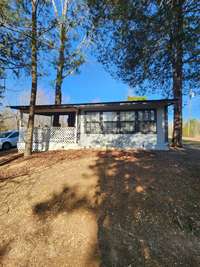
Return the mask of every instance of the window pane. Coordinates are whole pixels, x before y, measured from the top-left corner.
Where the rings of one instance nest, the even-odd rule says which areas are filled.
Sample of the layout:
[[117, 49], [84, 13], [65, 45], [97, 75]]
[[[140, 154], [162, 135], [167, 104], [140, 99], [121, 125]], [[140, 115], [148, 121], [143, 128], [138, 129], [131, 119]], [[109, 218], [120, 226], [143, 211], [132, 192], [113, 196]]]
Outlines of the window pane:
[[154, 122], [150, 122], [149, 125], [149, 131], [152, 133], [156, 133], [156, 123]]
[[139, 131], [142, 133], [155, 133], [156, 131], [156, 123], [154, 122], [140, 122], [139, 125]]
[[135, 123], [133, 122], [121, 122], [121, 131], [119, 132], [125, 133], [130, 132], [134, 132], [135, 130]]
[[87, 122], [86, 125], [86, 133], [95, 134], [101, 133], [100, 123], [98, 122]]
[[103, 112], [103, 121], [117, 121], [117, 112]]
[[144, 122], [140, 122], [139, 125], [139, 132], [144, 133], [148, 132], [146, 130], [146, 123]]
[[143, 121], [143, 111], [138, 111], [138, 119], [139, 121]]
[[134, 121], [135, 119], [135, 112], [133, 111], [126, 111], [124, 112], [120, 112], [120, 121]]
[[150, 112], [150, 119], [151, 121], [155, 121], [155, 112], [156, 111], [152, 110]]
[[138, 120], [141, 121], [155, 121], [155, 111], [153, 110], [144, 110], [142, 111], [138, 111]]
[[86, 115], [86, 120], [89, 122], [99, 122], [100, 120], [100, 116], [99, 112], [87, 112]]
[[144, 112], [144, 121], [148, 121], [149, 119], [149, 112], [150, 111], [146, 110]]
[[103, 132], [106, 133], [117, 133], [118, 132], [117, 123], [118, 122], [103, 122]]

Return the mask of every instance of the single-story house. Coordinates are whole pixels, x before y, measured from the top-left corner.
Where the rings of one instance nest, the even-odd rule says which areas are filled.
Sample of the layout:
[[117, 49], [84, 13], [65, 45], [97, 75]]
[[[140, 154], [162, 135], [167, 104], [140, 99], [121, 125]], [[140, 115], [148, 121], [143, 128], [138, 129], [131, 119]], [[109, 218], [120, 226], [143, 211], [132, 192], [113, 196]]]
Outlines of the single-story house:
[[[35, 114], [53, 117], [56, 114], [67, 116], [68, 120], [67, 127], [53, 127], [52, 124], [47, 127], [42, 127], [34, 128], [33, 146], [33, 150], [38, 151], [53, 150], [75, 148], [122, 148], [126, 149], [135, 148], [149, 149], [168, 150], [168, 106], [174, 104], [176, 100], [172, 99], [163, 99], [161, 100], [122, 101], [118, 102], [84, 103], [78, 104], [44, 105], [37, 105], [35, 108]], [[23, 150], [25, 146], [25, 139], [26, 131], [23, 126], [23, 114], [29, 113], [29, 106], [10, 106], [14, 109], [19, 110], [21, 115], [20, 134], [18, 145], [18, 150]]]

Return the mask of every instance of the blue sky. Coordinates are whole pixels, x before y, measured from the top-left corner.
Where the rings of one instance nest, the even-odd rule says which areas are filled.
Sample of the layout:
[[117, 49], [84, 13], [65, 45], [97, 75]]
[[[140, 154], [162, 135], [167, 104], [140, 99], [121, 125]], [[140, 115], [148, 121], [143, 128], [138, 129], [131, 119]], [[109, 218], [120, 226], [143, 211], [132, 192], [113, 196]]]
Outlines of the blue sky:
[[[101, 64], [96, 62], [95, 59], [92, 59], [83, 66], [82, 66], [80, 74], [74, 75], [66, 79], [63, 85], [63, 103], [97, 102], [104, 101], [114, 101], [127, 100], [127, 96], [131, 94], [135, 95], [133, 90], [131, 91], [127, 85], [117, 80], [114, 80]], [[20, 105], [20, 95], [24, 94], [25, 91], [30, 92], [31, 82], [28, 77], [22, 77], [20, 80], [7, 79], [7, 89], [4, 100], [4, 105]], [[53, 99], [54, 93], [53, 83], [54, 75], [50, 75], [39, 80], [38, 88], [43, 91], [44, 91], [47, 96], [45, 99], [45, 104], [49, 103], [53, 103]], [[200, 96], [197, 96], [192, 99], [192, 117], [200, 119]], [[188, 115], [188, 98], [185, 98], [185, 103], [183, 111], [184, 119], [187, 119]], [[158, 99], [163, 97], [159, 95], [147, 95], [148, 99]]]

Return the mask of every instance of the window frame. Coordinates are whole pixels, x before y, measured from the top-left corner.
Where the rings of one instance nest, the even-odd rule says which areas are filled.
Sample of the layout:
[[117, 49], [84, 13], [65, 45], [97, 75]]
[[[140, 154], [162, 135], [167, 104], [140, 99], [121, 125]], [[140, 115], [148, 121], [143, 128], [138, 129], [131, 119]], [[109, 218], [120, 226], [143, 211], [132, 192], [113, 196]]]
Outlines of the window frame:
[[[133, 134], [137, 133], [148, 134], [150, 133], [157, 134], [157, 109], [153, 108], [146, 108], [144, 109], [124, 110], [112, 110], [98, 111], [94, 110], [90, 111], [85, 111], [84, 114], [85, 119], [84, 122], [84, 133], [87, 134]], [[123, 121], [120, 120], [120, 112], [134, 112], [135, 114], [135, 120]], [[142, 123], [154, 123], [155, 125], [155, 131], [150, 131], [146, 132], [140, 131], [140, 127], [139, 124]], [[115, 121], [103, 121], [103, 113], [105, 113], [106, 112], [116, 112], [117, 114], [117, 120]], [[99, 123], [100, 132], [99, 133], [95, 133], [88, 131], [87, 130], [87, 123]], [[103, 123], [117, 123], [117, 127], [118, 131], [112, 130], [114, 131], [105, 131], [104, 126], [103, 128]], [[132, 131], [126, 131], [121, 129], [121, 123], [134, 123], [135, 125], [134, 130]], [[99, 122], [97, 121], [87, 121], [87, 113], [94, 113], [99, 113]], [[143, 113], [143, 117], [142, 121], [138, 120], [138, 114], [141, 110]], [[148, 120], [144, 120], [145, 112], [145, 111], [149, 111], [148, 118]], [[154, 112], [154, 120], [151, 120], [150, 110]]]

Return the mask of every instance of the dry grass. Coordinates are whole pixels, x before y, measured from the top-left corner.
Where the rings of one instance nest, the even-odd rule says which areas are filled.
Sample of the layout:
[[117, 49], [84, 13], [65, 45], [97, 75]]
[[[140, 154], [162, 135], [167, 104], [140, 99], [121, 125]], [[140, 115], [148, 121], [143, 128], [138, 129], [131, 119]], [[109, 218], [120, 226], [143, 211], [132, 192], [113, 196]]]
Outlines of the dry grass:
[[28, 160], [20, 158], [0, 167], [0, 261], [3, 266], [101, 266], [187, 266], [200, 266], [200, 217], [199, 213], [200, 205], [199, 183], [200, 175], [200, 149], [185, 149], [180, 151], [158, 152], [128, 151], [60, 151], [35, 154]]

